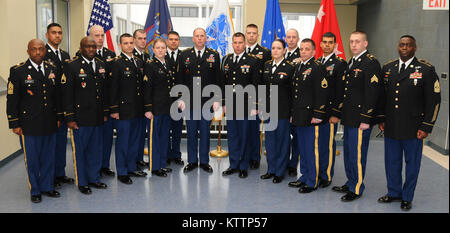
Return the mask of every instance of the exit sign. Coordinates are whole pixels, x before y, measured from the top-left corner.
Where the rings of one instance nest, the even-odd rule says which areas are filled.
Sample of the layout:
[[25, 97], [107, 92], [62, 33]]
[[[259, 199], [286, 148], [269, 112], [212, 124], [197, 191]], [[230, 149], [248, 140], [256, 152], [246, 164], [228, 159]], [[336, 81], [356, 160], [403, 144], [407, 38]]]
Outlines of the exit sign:
[[423, 0], [423, 10], [449, 10], [449, 2], [450, 0]]

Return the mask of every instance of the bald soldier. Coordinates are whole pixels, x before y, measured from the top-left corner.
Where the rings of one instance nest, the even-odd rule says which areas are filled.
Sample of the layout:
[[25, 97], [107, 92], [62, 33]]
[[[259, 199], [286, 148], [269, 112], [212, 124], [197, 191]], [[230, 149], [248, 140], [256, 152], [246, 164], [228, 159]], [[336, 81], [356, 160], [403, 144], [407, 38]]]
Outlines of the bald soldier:
[[107, 77], [104, 62], [95, 56], [96, 47], [94, 39], [85, 36], [80, 43], [80, 55], [64, 64], [64, 74], [61, 78], [61, 85], [64, 115], [67, 126], [70, 130], [71, 141], [73, 153], [75, 173], [75, 182], [80, 192], [84, 194], [91, 194], [91, 187], [102, 189], [107, 188], [106, 184], [100, 182], [100, 171], [102, 159], [103, 125], [107, 119], [106, 117], [109, 113], [105, 96], [104, 83]]
[[41, 202], [41, 194], [51, 197], [59, 197], [60, 193], [54, 190], [56, 134], [61, 119], [57, 119], [58, 106], [61, 106], [57, 102], [59, 98], [56, 97], [57, 84], [55, 80], [57, 70], [56, 66], [44, 60], [46, 52], [45, 44], [40, 39], [33, 39], [28, 44], [28, 51], [29, 59], [15, 66], [11, 67], [8, 80], [7, 103], [7, 113], [9, 125], [13, 132], [19, 136], [21, 146], [23, 150], [25, 158], [25, 165], [27, 172], [28, 185], [33, 203], [37, 203]]
[[[96, 52], [95, 56], [104, 62], [105, 62], [106, 73], [109, 74], [111, 70], [109, 65], [112, 60], [116, 55], [114, 52], [103, 46], [105, 37], [104, 29], [98, 25], [93, 25], [89, 30], [89, 36], [95, 40], [96, 48]], [[114, 176], [115, 174], [110, 168], [110, 162], [111, 152], [113, 140], [113, 128], [112, 119], [108, 116], [106, 121], [103, 127], [103, 137], [102, 162], [101, 175]], [[105, 88], [108, 89], [110, 84], [109, 80], [105, 80]], [[106, 91], [105, 94], [110, 92]], [[108, 97], [105, 98], [108, 99]]]

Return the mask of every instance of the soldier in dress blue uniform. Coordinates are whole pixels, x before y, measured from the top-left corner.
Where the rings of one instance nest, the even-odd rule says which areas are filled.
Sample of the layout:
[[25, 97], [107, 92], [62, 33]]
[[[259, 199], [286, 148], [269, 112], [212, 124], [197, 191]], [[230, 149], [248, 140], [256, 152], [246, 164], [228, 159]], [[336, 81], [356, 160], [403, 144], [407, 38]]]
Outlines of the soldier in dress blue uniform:
[[8, 81], [7, 102], [6, 108], [9, 126], [15, 134], [19, 135], [21, 146], [23, 150], [25, 158], [25, 166], [27, 170], [28, 178], [28, 185], [33, 203], [42, 202], [41, 194], [53, 197], [59, 197], [60, 195], [54, 188], [55, 157], [56, 139], [57, 129], [62, 118], [57, 116], [57, 112], [60, 112], [59, 105], [59, 98], [56, 97], [57, 91], [56, 75], [58, 71], [57, 67], [47, 61], [44, 61], [46, 50], [45, 45], [40, 39], [33, 39], [28, 44], [28, 48], [27, 52], [29, 56], [28, 60], [15, 66], [11, 67]]
[[113, 124], [117, 131], [117, 137], [115, 145], [116, 167], [119, 181], [126, 184], [133, 184], [130, 176], [141, 177], [146, 177], [146, 173], [138, 170], [136, 164], [136, 159], [138, 154], [140, 137], [144, 136], [139, 133], [139, 119], [144, 115], [143, 108], [143, 62], [139, 57], [135, 57], [132, 52], [134, 47], [133, 38], [130, 34], [126, 33], [120, 36], [120, 46], [122, 51], [121, 55], [115, 58], [111, 64], [111, 69], [110, 106], [111, 118], [115, 119]]
[[[89, 36], [93, 38], [96, 42], [96, 57], [103, 61], [106, 66], [106, 71], [109, 75], [111, 71], [111, 65], [112, 59], [116, 57], [115, 53], [107, 48], [103, 47], [104, 43], [105, 34], [103, 28], [98, 25], [93, 25], [89, 30]], [[114, 176], [115, 174], [110, 168], [110, 162], [111, 152], [113, 141], [113, 121], [109, 115], [108, 118], [103, 127], [103, 151], [102, 162], [101, 175]], [[105, 89], [106, 87], [105, 95], [105, 99], [109, 99], [110, 80], [108, 79], [105, 83]], [[81, 56], [78, 53], [77, 56]]]
[[313, 40], [307, 38], [302, 40], [300, 47], [301, 61], [295, 65], [295, 71], [292, 83], [293, 93], [292, 113], [291, 124], [295, 126], [299, 148], [301, 156], [301, 160], [300, 164], [302, 172], [302, 176], [297, 181], [288, 183], [290, 187], [299, 187], [299, 193], [308, 193], [316, 190], [319, 184], [319, 140], [321, 136], [319, 132], [319, 125], [326, 122], [326, 107], [328, 99], [328, 90], [329, 86], [327, 77], [324, 69], [320, 62], [314, 60], [315, 45]]
[[[253, 24], [246, 25], [246, 30], [245, 34], [246, 38], [246, 53], [255, 55], [259, 59], [260, 71], [260, 80], [262, 77], [262, 70], [266, 62], [272, 59], [270, 50], [262, 46], [257, 43], [258, 37], [258, 29], [257, 25]], [[255, 169], [259, 168], [261, 156], [261, 153], [263, 153], [260, 129], [262, 122], [258, 115], [257, 120], [250, 122], [250, 129], [249, 134], [251, 147], [250, 158], [250, 168]]]
[[[287, 45], [287, 51], [284, 58], [294, 64], [299, 62], [300, 52], [300, 48], [298, 47], [299, 37], [298, 31], [295, 29], [289, 29], [286, 33], [286, 38], [285, 38]], [[297, 176], [297, 170], [299, 158], [300, 157], [299, 150], [297, 143], [297, 135], [295, 130], [295, 126], [291, 124], [290, 127], [290, 134], [293, 136], [290, 140], [290, 157], [287, 168], [288, 175], [293, 177]]]
[[[268, 112], [275, 111], [271, 108], [270, 99], [278, 97], [278, 106], [277, 119], [273, 119], [263, 120], [266, 122], [277, 120], [277, 128], [273, 130], [267, 130], [265, 143], [267, 152], [267, 160], [268, 168], [267, 173], [261, 176], [261, 179], [268, 179], [273, 178], [272, 183], [280, 183], [282, 180], [286, 171], [289, 153], [290, 128], [289, 117], [290, 117], [292, 88], [291, 87], [294, 70], [294, 65], [283, 58], [286, 51], [285, 41], [277, 38], [272, 44], [272, 53], [273, 59], [266, 62], [264, 66], [261, 84], [266, 86], [266, 106], [265, 111]], [[272, 86], [278, 86], [278, 93], [273, 92]], [[258, 102], [258, 110], [260, 110], [261, 102]]]
[[173, 171], [169, 168], [166, 168], [166, 163], [169, 146], [170, 122], [171, 124], [170, 107], [175, 100], [176, 99], [170, 96], [170, 92], [175, 83], [175, 78], [165, 59], [167, 48], [166, 42], [162, 39], [156, 39], [152, 46], [154, 56], [152, 60], [146, 61], [144, 69], [144, 105], [145, 117], [148, 118], [148, 130], [151, 134], [148, 141], [149, 151], [150, 171], [154, 174], [161, 177], [166, 177], [168, 172]]
[[325, 122], [319, 126], [319, 187], [323, 188], [327, 187], [331, 184], [334, 173], [334, 167], [336, 151], [336, 146], [335, 137], [337, 130], [342, 106], [343, 92], [342, 94], [344, 84], [342, 77], [347, 67], [347, 64], [345, 60], [335, 54], [334, 51], [337, 45], [336, 41], [336, 37], [332, 32], [327, 32], [322, 37], [320, 45], [323, 51], [323, 56], [318, 59], [325, 68], [328, 82], [328, 86], [329, 93], [327, 105], [327, 115], [325, 119], [323, 119]]
[[[171, 119], [169, 147], [168, 151], [167, 160], [167, 164], [169, 164], [173, 161], [175, 164], [183, 166], [185, 164], [181, 158], [182, 153], [180, 148], [182, 133], [183, 119], [175, 120]], [[179, 34], [175, 31], [170, 31], [168, 34], [167, 43], [168, 47], [167, 52], [165, 59], [167, 61], [168, 67], [172, 72], [172, 74], [176, 77], [178, 72], [177, 68], [180, 63], [181, 52], [179, 49], [180, 42], [180, 38]]]
[[[219, 85], [220, 65], [220, 58], [218, 52], [205, 46], [206, 40], [206, 34], [205, 30], [201, 28], [196, 28], [193, 33], [193, 37], [194, 47], [184, 50], [181, 54], [181, 59], [177, 81], [177, 84], [183, 84], [187, 86], [191, 94], [190, 104], [186, 114], [188, 118], [186, 120], [187, 131], [188, 151], [188, 164], [184, 167], [184, 172], [188, 172], [198, 167], [198, 162], [200, 162], [200, 167], [208, 173], [212, 173], [213, 169], [209, 164], [209, 158], [210, 144], [209, 140], [210, 130], [210, 120], [206, 120], [202, 114], [202, 105], [211, 98], [209, 97], [201, 97], [201, 103], [194, 102], [194, 88], [201, 91], [206, 86], [211, 84], [215, 85]], [[219, 102], [214, 101], [212, 108], [215, 112], [221, 107]], [[182, 111], [186, 108], [186, 103], [180, 101]], [[198, 143], [198, 130], [200, 137], [200, 146]]]
[[[54, 64], [58, 68], [58, 72], [56, 76], [56, 81], [58, 88], [59, 86], [61, 77], [63, 73], [63, 62], [68, 59], [70, 59], [70, 55], [59, 47], [61, 43], [63, 35], [62, 29], [61, 25], [56, 23], [52, 23], [47, 26], [47, 30], [46, 37], [48, 42], [46, 46], [47, 51], [44, 60]], [[66, 183], [70, 184], [74, 183], [74, 179], [67, 177], [65, 172], [66, 160], [67, 134], [68, 129], [66, 123], [62, 122], [58, 129], [56, 140], [55, 165], [55, 187], [60, 187], [62, 183]], [[61, 99], [60, 87], [57, 90], [57, 97]], [[63, 112], [58, 112], [59, 116], [63, 117]], [[59, 108], [62, 109], [62, 106]]]
[[[144, 63], [148, 60], [150, 60], [150, 55], [145, 51], [147, 36], [145, 30], [141, 29], [138, 29], [134, 31], [133, 36], [135, 46], [133, 51], [133, 55], [140, 58]], [[138, 169], [142, 169], [145, 168], [149, 166], [149, 163], [144, 162], [144, 152], [146, 133], [147, 125], [147, 121], [145, 117], [143, 116], [140, 120], [140, 132], [144, 135], [140, 138], [138, 155], [136, 160]]]
[[107, 118], [105, 117], [109, 114], [108, 105], [104, 93], [104, 82], [107, 78], [106, 67], [105, 63], [95, 56], [96, 47], [95, 42], [91, 37], [84, 37], [80, 43], [80, 53], [81, 57], [77, 57], [67, 62], [64, 66], [64, 74], [61, 79], [61, 86], [65, 121], [70, 129], [75, 172], [76, 184], [81, 193], [86, 194], [91, 194], [91, 187], [102, 189], [108, 188], [106, 184], [100, 182], [100, 171], [102, 163], [103, 125]]
[[344, 126], [344, 164], [348, 181], [342, 186], [336, 186], [331, 189], [337, 192], [346, 193], [340, 200], [347, 202], [360, 198], [363, 193], [365, 187], [363, 181], [365, 173], [366, 162], [371, 130], [373, 125], [377, 123], [376, 118], [376, 113], [379, 107], [379, 99], [382, 89], [380, 77], [381, 68], [379, 63], [375, 57], [367, 51], [368, 42], [366, 33], [361, 31], [354, 31], [350, 37], [350, 45], [353, 56], [344, 76], [341, 78], [345, 81], [344, 86], [343, 104], [341, 116], [341, 121]]
[[[245, 178], [248, 176], [248, 172], [250, 155], [250, 143], [248, 135], [251, 120], [249, 118], [250, 115], [254, 116], [257, 114], [256, 109], [257, 94], [256, 89], [258, 85], [260, 75], [259, 68], [259, 60], [253, 55], [245, 53], [245, 35], [238, 32], [233, 35], [232, 42], [234, 53], [229, 54], [223, 58], [222, 73], [222, 93], [225, 93], [225, 86], [232, 86], [233, 90], [233, 95], [232, 104], [225, 102], [224, 111], [227, 116], [227, 129], [230, 164], [230, 167], [222, 173], [225, 177], [239, 171], [239, 178]], [[235, 90], [235, 85], [240, 85], [236, 88], [242, 88], [253, 87], [255, 90], [253, 97], [251, 93], [239, 93], [239, 89]], [[239, 102], [243, 103], [243, 109], [238, 107]], [[236, 99], [241, 95], [244, 100]]]
[[[438, 115], [441, 100], [439, 79], [434, 67], [426, 61], [415, 57], [416, 46], [416, 42], [415, 38], [409, 35], [405, 35], [400, 38], [398, 46], [399, 59], [389, 62], [383, 66], [382, 73], [385, 92], [383, 102], [384, 105], [380, 129], [384, 130], [385, 144], [385, 164], [388, 193], [377, 201], [381, 203], [389, 203], [393, 201], [401, 201], [401, 210], [408, 210], [412, 208], [412, 202], [419, 173], [423, 147], [423, 141], [431, 132]], [[405, 160], [405, 181], [402, 186], [402, 181], [403, 153]]]

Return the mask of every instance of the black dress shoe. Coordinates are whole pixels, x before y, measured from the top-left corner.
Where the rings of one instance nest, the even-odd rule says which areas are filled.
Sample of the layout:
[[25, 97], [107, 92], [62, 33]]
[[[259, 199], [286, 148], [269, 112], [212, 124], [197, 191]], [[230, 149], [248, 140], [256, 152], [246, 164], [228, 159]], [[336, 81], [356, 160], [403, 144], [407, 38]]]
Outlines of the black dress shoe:
[[289, 182], [288, 185], [289, 187], [298, 188], [299, 188], [306, 185], [306, 183], [302, 182], [301, 182], [297, 180], [298, 181]]
[[233, 174], [238, 171], [237, 169], [233, 169], [230, 167], [221, 173], [223, 174], [221, 175], [225, 176]]
[[314, 188], [306, 185], [306, 184], [300, 187], [298, 192], [301, 193], [310, 193], [318, 188]]
[[172, 160], [176, 163], [175, 164], [183, 166], [184, 164], [183, 160], [180, 158], [176, 158]]
[[291, 167], [287, 167], [288, 173], [289, 176], [293, 177], [297, 176], [297, 170], [296, 169]]
[[103, 183], [99, 182], [97, 183], [88, 183], [89, 186], [92, 187], [99, 189], [106, 189], [107, 187], [107, 185]]
[[47, 192], [41, 192], [41, 194], [45, 194], [43, 195], [47, 196], [51, 197], [56, 198], [60, 197], [60, 193], [54, 190]]
[[153, 174], [160, 177], [167, 177], [166, 171], [165, 173], [164, 170], [161, 169], [159, 170], [152, 171], [152, 175]]
[[410, 202], [402, 200], [401, 205], [401, 209], [405, 211], [409, 211], [412, 207], [412, 202]]
[[345, 185], [341, 186], [336, 186], [332, 187], [332, 190], [338, 192], [343, 193], [347, 193], [349, 190], [347, 186]]
[[346, 202], [350, 202], [354, 200], [358, 199], [362, 196], [360, 195], [358, 195], [350, 191], [348, 191], [347, 194], [341, 197], [341, 201]]
[[272, 182], [274, 183], [278, 183], [282, 182], [282, 180], [283, 178], [278, 176], [274, 176]]
[[183, 172], [187, 172], [191, 171], [199, 166], [198, 165], [197, 163], [189, 163], [184, 167]]
[[147, 175], [147, 173], [142, 171], [135, 171], [133, 172], [128, 172], [129, 177], [130, 176], [137, 177], [146, 177]]
[[167, 173], [173, 172], [172, 171], [172, 169], [170, 168], [161, 168], [161, 170], [162, 170]]
[[380, 203], [390, 203], [394, 201], [400, 201], [403, 199], [401, 198], [392, 197], [390, 196], [386, 195], [384, 196], [379, 198], [378, 201]]
[[42, 199], [41, 195], [32, 195], [31, 198], [31, 202], [35, 203], [39, 203], [43, 200]]
[[72, 178], [70, 178], [66, 176], [59, 176], [61, 177], [56, 177], [56, 180], [61, 183], [72, 184], [74, 183], [74, 179]]
[[132, 181], [130, 177], [128, 176], [118, 176], [118, 180], [123, 183], [126, 184], [132, 184]]
[[137, 161], [136, 163], [137, 167], [144, 168], [144, 169], [148, 167], [149, 167], [149, 163], [147, 163], [143, 161]]
[[324, 179], [320, 179], [319, 183], [319, 187], [321, 188], [325, 188], [329, 186], [331, 183], [332, 182]]
[[260, 165], [260, 162], [259, 161], [251, 160], [250, 163], [250, 169], [258, 169]]
[[248, 177], [248, 173], [247, 170], [240, 170], [239, 172], [239, 176], [240, 178], [244, 178]]
[[101, 177], [104, 173], [104, 175], [113, 177], [114, 175], [115, 177], [115, 171], [114, 173], [111, 169], [107, 168], [101, 168], [100, 173]]
[[212, 167], [208, 164], [200, 164], [200, 167], [205, 171], [209, 173], [212, 173], [213, 171]]
[[81, 193], [88, 195], [92, 193], [91, 188], [90, 190], [89, 186], [79, 186], [78, 188]]
[[265, 174], [260, 176], [261, 179], [269, 179], [275, 176], [275, 174], [269, 173], [271, 174], [267, 173]]

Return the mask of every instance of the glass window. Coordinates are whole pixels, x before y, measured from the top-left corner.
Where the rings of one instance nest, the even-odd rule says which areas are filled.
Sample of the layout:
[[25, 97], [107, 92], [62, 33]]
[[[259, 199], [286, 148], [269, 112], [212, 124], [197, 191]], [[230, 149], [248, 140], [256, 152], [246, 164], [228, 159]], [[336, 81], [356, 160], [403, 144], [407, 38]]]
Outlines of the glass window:
[[54, 22], [60, 24], [62, 28], [63, 34], [63, 38], [60, 47], [64, 50], [70, 53], [70, 49], [69, 20], [69, 5], [68, 0], [36, 0], [37, 30], [37, 37], [46, 43], [47, 41], [46, 37], [47, 27], [49, 24]]
[[297, 13], [290, 13], [282, 12], [283, 21], [284, 25], [286, 31], [292, 28], [297, 30], [299, 33], [300, 41], [306, 38], [310, 38], [314, 29], [315, 22], [316, 16], [315, 14]]

